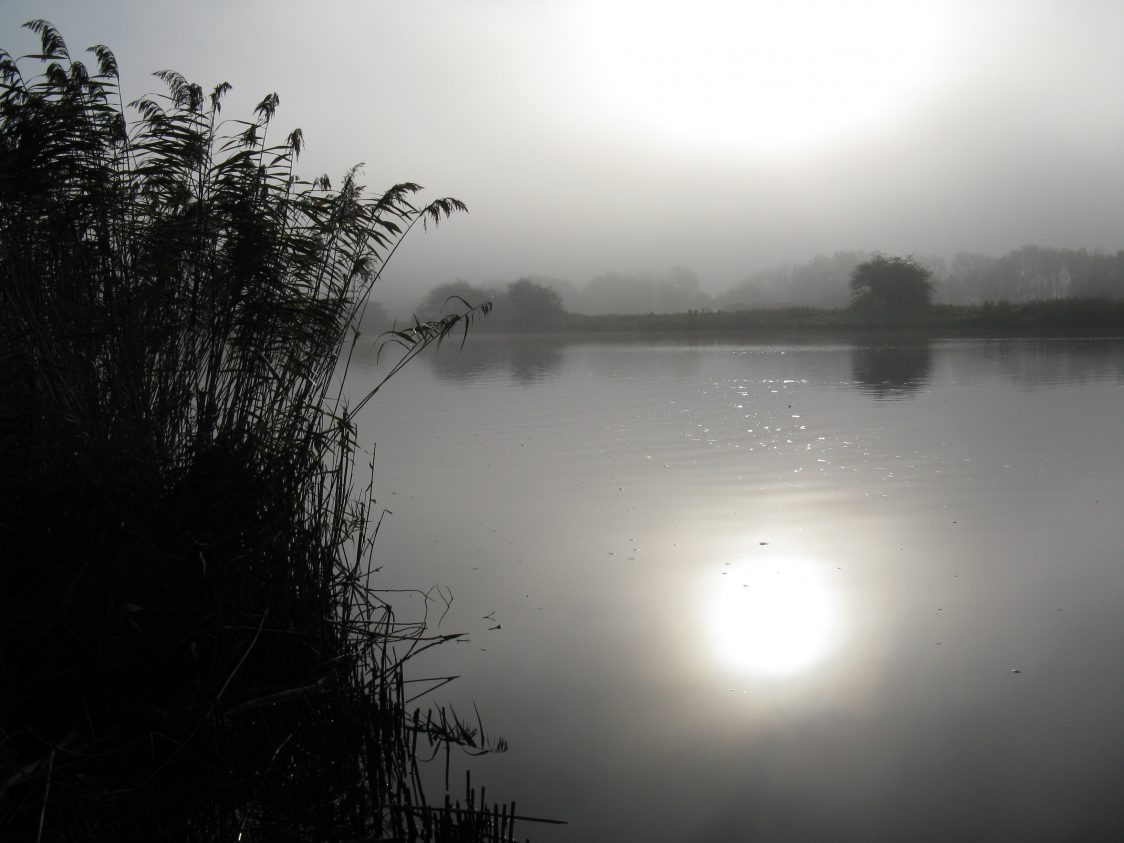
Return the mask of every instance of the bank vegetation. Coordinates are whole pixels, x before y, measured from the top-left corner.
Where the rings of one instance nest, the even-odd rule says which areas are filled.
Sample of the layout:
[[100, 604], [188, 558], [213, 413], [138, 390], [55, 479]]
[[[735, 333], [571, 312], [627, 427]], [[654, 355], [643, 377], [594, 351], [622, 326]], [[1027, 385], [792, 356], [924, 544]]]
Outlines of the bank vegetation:
[[[306, 182], [295, 173], [302, 133], [273, 138], [278, 96], [270, 94], [243, 120], [222, 113], [226, 83], [206, 91], [171, 70], [157, 73], [161, 93], [122, 103], [115, 56], [101, 45], [79, 62], [50, 23], [34, 21], [40, 51], [18, 58], [0, 50], [0, 614], [0, 837], [6, 840], [358, 840], [507, 839], [515, 810], [464, 803], [458, 790], [427, 798], [418, 759], [462, 749], [475, 753], [503, 747], [478, 722], [442, 709], [420, 710], [427, 685], [406, 674], [408, 660], [442, 640], [421, 617], [400, 620], [372, 577], [373, 543], [381, 515], [357, 441], [353, 405], [341, 381], [368, 293], [404, 236], [465, 209], [455, 198], [418, 203], [419, 186], [408, 182], [369, 196], [352, 170], [334, 186], [326, 176]], [[463, 306], [395, 334], [401, 363], [473, 323], [487, 308]]]

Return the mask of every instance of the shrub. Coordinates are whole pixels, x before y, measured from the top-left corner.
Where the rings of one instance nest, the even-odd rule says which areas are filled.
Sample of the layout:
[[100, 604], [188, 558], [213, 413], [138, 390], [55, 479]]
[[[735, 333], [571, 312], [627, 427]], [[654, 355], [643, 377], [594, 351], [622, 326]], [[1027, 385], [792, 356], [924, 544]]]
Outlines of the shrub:
[[868, 313], [898, 314], [914, 312], [928, 307], [931, 301], [933, 286], [930, 280], [931, 272], [911, 258], [891, 257], [877, 254], [872, 258], [858, 265], [852, 273], [849, 284], [851, 292], [851, 309]]

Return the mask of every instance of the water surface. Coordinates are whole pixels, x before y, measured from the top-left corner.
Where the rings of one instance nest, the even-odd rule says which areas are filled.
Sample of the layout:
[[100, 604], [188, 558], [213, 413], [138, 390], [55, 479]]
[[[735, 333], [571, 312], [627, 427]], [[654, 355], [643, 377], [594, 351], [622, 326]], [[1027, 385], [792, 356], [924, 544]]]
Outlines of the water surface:
[[[390, 511], [376, 547], [387, 587], [443, 586], [454, 598], [440, 629], [467, 632], [469, 641], [442, 647], [418, 671], [462, 676], [430, 699], [456, 705], [511, 742], [509, 753], [470, 762], [492, 799], [517, 800], [520, 813], [568, 818], [565, 829], [523, 827], [534, 840], [1117, 839], [1124, 837], [1124, 716], [1124, 345], [1117, 341], [985, 341], [752, 345], [713, 341], [500, 342], [471, 336], [463, 353], [448, 345], [387, 385], [360, 420], [361, 441], [377, 444], [375, 494]], [[379, 371], [367, 355], [353, 374], [355, 393]]]

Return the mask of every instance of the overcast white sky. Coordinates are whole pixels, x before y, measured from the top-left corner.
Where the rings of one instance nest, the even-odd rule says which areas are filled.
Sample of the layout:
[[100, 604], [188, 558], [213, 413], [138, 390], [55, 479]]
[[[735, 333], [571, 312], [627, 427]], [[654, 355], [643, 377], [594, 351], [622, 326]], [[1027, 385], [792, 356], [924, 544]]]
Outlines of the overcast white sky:
[[1024, 244], [1124, 249], [1124, 3], [1119, 0], [920, 0], [720, 2], [716, 0], [436, 0], [342, 2], [206, 0], [7, 0], [0, 11], [0, 44], [16, 54], [33, 50], [34, 40], [18, 24], [43, 16], [59, 27], [73, 52], [103, 42], [118, 55], [127, 99], [160, 88], [150, 72], [169, 67], [208, 87], [225, 80], [235, 85], [224, 114], [243, 116], [268, 91], [281, 95], [281, 124], [303, 128], [308, 146], [298, 171], [337, 177], [351, 164], [366, 161], [365, 182], [376, 189], [407, 179], [422, 183], [430, 196], [453, 195], [467, 202], [471, 213], [407, 245], [390, 275], [388, 297], [446, 280], [505, 281], [526, 274], [554, 275], [581, 283], [604, 271], [663, 270], [676, 263], [694, 269], [710, 292], [731, 286], [753, 269], [846, 248], [950, 256], [957, 251], [1005, 252]]

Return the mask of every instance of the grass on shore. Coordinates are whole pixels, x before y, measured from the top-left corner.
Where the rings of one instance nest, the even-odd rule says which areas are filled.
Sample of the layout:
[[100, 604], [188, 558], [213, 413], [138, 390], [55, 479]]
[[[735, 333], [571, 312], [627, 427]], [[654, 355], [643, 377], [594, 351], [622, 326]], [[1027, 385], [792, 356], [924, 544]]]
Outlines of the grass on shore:
[[1124, 336], [1124, 300], [1070, 298], [1020, 303], [990, 302], [979, 305], [935, 305], [905, 313], [874, 314], [846, 309], [826, 309], [806, 307], [762, 308], [731, 311], [693, 311], [675, 314], [600, 315], [565, 314], [563, 330], [582, 333], [629, 332], [727, 332], [768, 336], [795, 333], [852, 334], [859, 333], [892, 333], [934, 337], [945, 336]]

